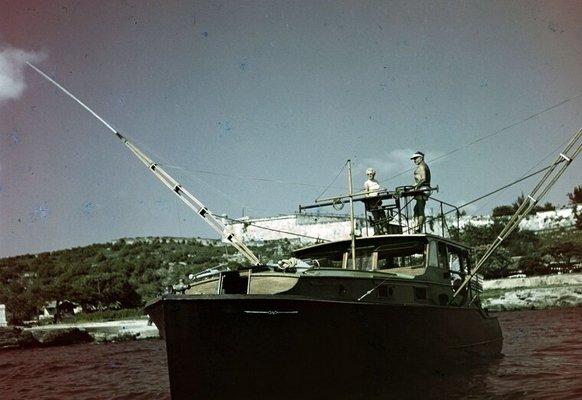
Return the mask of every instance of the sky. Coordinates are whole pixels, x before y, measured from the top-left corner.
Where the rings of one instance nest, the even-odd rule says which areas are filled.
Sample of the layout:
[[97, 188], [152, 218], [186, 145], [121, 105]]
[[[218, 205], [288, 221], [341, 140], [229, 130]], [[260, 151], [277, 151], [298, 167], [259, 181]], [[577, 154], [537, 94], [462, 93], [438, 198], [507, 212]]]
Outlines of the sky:
[[[136, 236], [184, 236], [219, 237], [164, 186], [96, 119], [25, 64], [29, 60], [59, 82], [170, 172], [216, 214], [261, 217], [292, 213], [318, 198], [347, 193], [346, 160], [352, 159], [355, 190], [362, 189], [366, 167], [374, 168], [383, 188], [413, 183], [411, 153], [424, 151], [440, 199], [460, 205], [551, 163], [572, 135], [582, 126], [582, 1], [248, 1], [0, 1], [0, 257], [54, 250]], [[468, 207], [469, 214], [488, 214], [494, 206], [513, 202], [521, 192], [530, 193], [539, 176]], [[544, 200], [563, 206], [574, 186], [582, 184], [582, 169], [577, 159]]]

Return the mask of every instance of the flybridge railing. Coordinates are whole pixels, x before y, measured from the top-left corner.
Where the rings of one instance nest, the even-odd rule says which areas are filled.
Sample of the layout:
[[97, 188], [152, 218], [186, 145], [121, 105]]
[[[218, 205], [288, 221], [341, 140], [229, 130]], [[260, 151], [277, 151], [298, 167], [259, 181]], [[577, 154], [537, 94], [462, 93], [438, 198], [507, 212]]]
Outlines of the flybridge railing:
[[[458, 208], [454, 205], [430, 196], [433, 192], [438, 191], [438, 187], [416, 189], [411, 186], [401, 186], [391, 190], [384, 189], [371, 193], [365, 191], [343, 196], [338, 196], [320, 200], [311, 205], [299, 205], [299, 212], [312, 209], [331, 206], [338, 211], [351, 201], [363, 203], [366, 215], [366, 231], [370, 226], [374, 231], [374, 235], [382, 234], [407, 233], [421, 232], [438, 234], [444, 237], [448, 235], [451, 222], [458, 228], [460, 213]], [[420, 196], [428, 197], [426, 209], [430, 209], [430, 205], [435, 205], [439, 213], [427, 217], [420, 227], [418, 221], [415, 222], [413, 208], [415, 199]], [[455, 211], [455, 219], [451, 221], [445, 217]]]
[[[425, 224], [430, 228], [430, 232], [425, 225], [425, 230], [429, 233], [439, 234], [443, 237], [449, 236], [451, 226], [454, 226], [458, 230], [460, 227], [460, 217], [461, 215], [460, 210], [457, 206], [430, 196], [426, 206], [429, 208], [428, 204], [436, 204], [437, 208], [437, 213], [435, 215], [428, 216]], [[447, 215], [452, 215], [452, 217], [447, 217]]]

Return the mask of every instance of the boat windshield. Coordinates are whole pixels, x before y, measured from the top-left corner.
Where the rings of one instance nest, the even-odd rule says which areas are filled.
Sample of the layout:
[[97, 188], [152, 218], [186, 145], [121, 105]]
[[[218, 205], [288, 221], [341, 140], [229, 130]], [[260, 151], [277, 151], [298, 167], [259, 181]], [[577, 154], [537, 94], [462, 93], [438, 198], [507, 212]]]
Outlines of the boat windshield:
[[[384, 270], [396, 272], [406, 272], [403, 270], [420, 269], [426, 266], [427, 242], [415, 240], [409, 241], [400, 241], [392, 243], [386, 243], [379, 246], [358, 247], [356, 251], [355, 265], [355, 269], [362, 270]], [[353, 269], [350, 250], [341, 252], [333, 252], [323, 253], [304, 261], [316, 268], [342, 268]]]
[[426, 264], [427, 245], [425, 243], [417, 241], [412, 241], [406, 242], [385, 244], [377, 248], [378, 258], [376, 269], [383, 270], [408, 269], [415, 269], [424, 268]]

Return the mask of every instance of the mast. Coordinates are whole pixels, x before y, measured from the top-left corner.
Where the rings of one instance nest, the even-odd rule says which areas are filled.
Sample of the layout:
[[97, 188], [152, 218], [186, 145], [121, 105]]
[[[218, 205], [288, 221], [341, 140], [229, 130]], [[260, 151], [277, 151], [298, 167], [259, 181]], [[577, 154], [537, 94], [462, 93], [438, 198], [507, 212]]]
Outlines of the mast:
[[352, 265], [352, 269], [356, 269], [356, 256], [355, 235], [355, 220], [354, 215], [353, 192], [352, 174], [351, 165], [351, 160], [348, 160], [348, 185], [350, 209], [351, 234], [351, 245]]
[[31, 63], [26, 62], [29, 66], [88, 111], [108, 128], [141, 162], [145, 164], [155, 177], [159, 180], [184, 202], [187, 206], [203, 219], [207, 224], [235, 247], [251, 264], [256, 265], [260, 264], [260, 260], [256, 256], [242, 241], [231, 232], [229, 232], [226, 226], [201, 202], [160, 166], [151, 159], [101, 117], [71, 93]]

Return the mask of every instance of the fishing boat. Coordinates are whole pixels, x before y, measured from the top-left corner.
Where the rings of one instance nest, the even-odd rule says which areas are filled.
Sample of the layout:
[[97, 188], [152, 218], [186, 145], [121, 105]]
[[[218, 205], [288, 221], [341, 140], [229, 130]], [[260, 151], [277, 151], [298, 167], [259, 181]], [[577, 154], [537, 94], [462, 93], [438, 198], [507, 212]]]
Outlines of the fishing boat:
[[[351, 238], [316, 244], [295, 251], [292, 257], [273, 265], [263, 263], [219, 218], [169, 174], [100, 116], [41, 70], [29, 63], [32, 68], [91, 113], [145, 165], [149, 171], [246, 258], [247, 262], [232, 270], [216, 268], [200, 274], [179, 293], [167, 294], [147, 304], [145, 309], [165, 340], [172, 399], [257, 399], [354, 398], [354, 394], [378, 385], [386, 397], [405, 398], [417, 386], [422, 389], [423, 377], [454, 364], [494, 358], [501, 354], [503, 338], [498, 321], [480, 305], [481, 279], [478, 273], [494, 251], [541, 199], [582, 149], [582, 130], [577, 132], [557, 159], [545, 169], [544, 177], [526, 198], [479, 261], [474, 263], [470, 247], [449, 238], [445, 206], [456, 208], [431, 196], [436, 188], [403, 187], [375, 192], [373, 217], [367, 234], [355, 231], [354, 204], [361, 202], [369, 214], [369, 193], [353, 193], [350, 167], [348, 177], [348, 195], [324, 200], [299, 209], [350, 204]], [[428, 232], [425, 224], [414, 223], [408, 214], [409, 203], [419, 195], [437, 201], [440, 212], [429, 225], [438, 226]], [[399, 385], [399, 391], [388, 391], [389, 385]], [[382, 207], [383, 218], [377, 219], [378, 207]]]
[[[258, 265], [231, 271], [218, 271], [192, 283], [185, 294], [168, 294], [147, 305], [146, 310], [166, 341], [172, 398], [274, 398], [289, 397], [308, 398], [314, 387], [332, 394], [361, 389], [363, 383], [400, 379], [402, 374], [428, 372], [454, 362], [500, 356], [502, 346], [502, 335], [497, 318], [490, 316], [479, 302], [480, 276], [474, 275], [467, 286], [455, 297], [455, 289], [471, 272], [471, 249], [463, 244], [439, 235], [424, 233], [392, 233], [322, 243], [296, 250], [292, 257], [276, 265]], [[415, 194], [387, 192], [381, 198], [399, 200]], [[409, 232], [408, 225], [388, 224], [389, 230]]]

